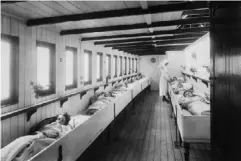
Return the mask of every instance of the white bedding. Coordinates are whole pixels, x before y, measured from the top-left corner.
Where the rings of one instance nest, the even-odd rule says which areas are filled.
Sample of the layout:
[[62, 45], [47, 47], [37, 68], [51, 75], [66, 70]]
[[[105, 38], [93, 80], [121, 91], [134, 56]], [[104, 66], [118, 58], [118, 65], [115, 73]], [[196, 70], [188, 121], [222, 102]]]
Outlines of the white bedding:
[[69, 126], [70, 125], [73, 127], [75, 127], [83, 123], [88, 120], [91, 116], [89, 115], [79, 114], [81, 115], [72, 116], [69, 122]]
[[[1, 160], [4, 161], [25, 161], [31, 158], [47, 147], [56, 143], [56, 141], [64, 136], [71, 131], [75, 129], [80, 125], [83, 124], [93, 116], [91, 115], [87, 115], [82, 113], [82, 114], [77, 115], [75, 116], [71, 116], [71, 118], [68, 125], [67, 126], [58, 124], [59, 123], [53, 122], [50, 124], [46, 125], [38, 132], [34, 135], [29, 135], [21, 137], [18, 138], [6, 146], [2, 149], [1, 150]], [[129, 100], [131, 95], [129, 90], [134, 87], [135, 83], [131, 83], [130, 85], [129, 83], [129, 88], [122, 87], [111, 92], [116, 96], [114, 97], [108, 97], [98, 101], [102, 102], [104, 104], [100, 104], [104, 107], [108, 106], [108, 102], [112, 102], [117, 101], [116, 108], [120, 107], [121, 108], [126, 106], [125, 103], [131, 101]], [[42, 132], [46, 132], [50, 134], [49, 136], [51, 136], [52, 134], [59, 133], [57, 136], [53, 135], [55, 137], [51, 138], [45, 136], [48, 136]], [[108, 108], [109, 110], [105, 109], [111, 113], [112, 115], [113, 111], [109, 108]], [[120, 97], [118, 96], [124, 96], [119, 99]]]
[[[9, 144], [3, 148], [1, 150], [1, 161], [25, 161], [31, 158], [45, 148], [71, 131], [73, 128], [83, 123], [91, 117], [91, 116], [81, 114], [81, 115], [72, 116], [67, 126], [59, 124], [56, 122], [51, 123], [46, 125], [39, 131], [34, 135], [28, 135], [20, 137], [16, 139]], [[48, 138], [47, 136], [42, 133], [47, 133]], [[58, 134], [56, 136], [52, 134], [56, 134]]]

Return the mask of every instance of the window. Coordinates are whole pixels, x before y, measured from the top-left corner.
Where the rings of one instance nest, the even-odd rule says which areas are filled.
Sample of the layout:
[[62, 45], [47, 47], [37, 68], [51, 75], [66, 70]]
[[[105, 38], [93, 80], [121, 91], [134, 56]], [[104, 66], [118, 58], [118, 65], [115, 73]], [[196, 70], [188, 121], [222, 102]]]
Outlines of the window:
[[120, 71], [120, 76], [122, 76], [122, 73], [125, 73], [121, 70], [123, 70], [122, 65], [122, 57], [120, 57], [120, 69], [119, 67]]
[[77, 49], [75, 48], [70, 47], [66, 47], [66, 67], [65, 65], [66, 71], [66, 82], [65, 80], [66, 86], [66, 90], [68, 89], [77, 88]]
[[39, 41], [36, 43], [37, 47], [37, 84], [41, 86], [42, 86], [42, 88], [41, 93], [38, 94], [41, 96], [49, 95], [55, 93], [55, 45], [44, 42], [39, 42]]
[[127, 73], [127, 58], [125, 56], [124, 61], [124, 75], [128, 74]]
[[85, 85], [93, 83], [92, 82], [92, 52], [87, 50], [84, 50], [84, 83]]
[[132, 58], [132, 68], [131, 72], [134, 73], [135, 69], [134, 64], [134, 58]]
[[97, 81], [102, 81], [103, 79], [103, 54], [98, 52], [97, 54], [96, 61], [96, 69], [97, 75], [96, 73]]
[[128, 74], [132, 73], [131, 72], [131, 60], [132, 59], [128, 58], [129, 62], [129, 70]]
[[135, 61], [135, 66], [134, 64], [135, 68], [135, 72], [137, 73], [137, 59], [135, 59], [134, 63]]
[[111, 56], [110, 55], [106, 55], [106, 75], [110, 75], [111, 77]]
[[113, 67], [114, 65], [114, 77], [117, 77], [117, 56], [114, 56]]
[[1, 79], [1, 104], [3, 105], [14, 104], [18, 102], [18, 91], [19, 75], [18, 70], [19, 54], [18, 56], [19, 50], [19, 41], [18, 37], [9, 36], [5, 35], [1, 35], [1, 74], [2, 72]]

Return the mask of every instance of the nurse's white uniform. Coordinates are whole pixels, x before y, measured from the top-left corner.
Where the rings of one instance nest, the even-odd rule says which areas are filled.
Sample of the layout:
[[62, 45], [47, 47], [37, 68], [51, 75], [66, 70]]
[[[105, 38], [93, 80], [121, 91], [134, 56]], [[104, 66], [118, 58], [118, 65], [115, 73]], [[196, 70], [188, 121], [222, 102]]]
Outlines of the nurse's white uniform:
[[160, 75], [159, 88], [159, 94], [162, 98], [162, 96], [167, 96], [168, 90], [168, 82], [169, 78], [166, 66], [164, 65], [169, 62], [166, 60], [165, 60], [161, 62], [158, 67], [160, 68], [161, 76]]

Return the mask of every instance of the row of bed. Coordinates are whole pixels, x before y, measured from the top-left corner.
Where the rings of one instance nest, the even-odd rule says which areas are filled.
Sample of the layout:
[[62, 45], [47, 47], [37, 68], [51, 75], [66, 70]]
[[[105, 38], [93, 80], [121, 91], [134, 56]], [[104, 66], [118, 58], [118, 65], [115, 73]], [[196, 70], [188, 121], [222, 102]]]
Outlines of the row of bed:
[[121, 83], [115, 84], [111, 90], [107, 92], [103, 92], [95, 93], [90, 99], [90, 103], [88, 107], [80, 113], [79, 113], [74, 116], [70, 116], [66, 124], [61, 124], [57, 120], [57, 116], [45, 119], [30, 129], [29, 135], [18, 138], [3, 148], [1, 150], [1, 160], [4, 161], [53, 161], [73, 161], [77, 159], [89, 146], [116, 118], [126, 106], [150, 85], [150, 79], [139, 75]]
[[173, 79], [169, 86], [168, 90], [170, 98], [171, 98], [172, 110], [175, 116], [175, 122], [177, 129], [177, 135], [179, 132], [180, 139], [176, 138], [180, 142], [175, 142], [182, 146], [182, 142], [184, 143], [185, 153], [185, 161], [189, 160], [189, 155], [190, 143], [210, 143], [210, 93], [205, 92], [201, 93], [196, 92], [193, 84], [181, 77], [182, 78], [177, 78]]

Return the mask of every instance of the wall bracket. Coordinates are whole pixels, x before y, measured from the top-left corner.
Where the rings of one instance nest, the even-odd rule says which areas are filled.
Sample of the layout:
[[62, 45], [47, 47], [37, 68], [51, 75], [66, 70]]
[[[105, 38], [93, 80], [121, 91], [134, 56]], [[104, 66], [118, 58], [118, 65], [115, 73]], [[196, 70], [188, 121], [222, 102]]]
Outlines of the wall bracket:
[[117, 81], [113, 81], [112, 84], [112, 86], [115, 85]]
[[94, 89], [94, 93], [96, 93], [96, 92], [99, 88], [100, 87], [95, 87]]
[[208, 88], [208, 82], [203, 80], [200, 80], [205, 84]]
[[80, 93], [80, 99], [82, 99], [82, 97], [88, 92], [84, 91]]
[[104, 84], [104, 88], [105, 90], [107, 86], [108, 88], [108, 84]]
[[61, 109], [63, 105], [67, 100], [68, 102], [68, 98], [63, 98], [65, 99], [61, 99], [60, 102], [60, 107]]
[[37, 112], [37, 109], [33, 109], [28, 111], [27, 112], [27, 122], [30, 120], [32, 115]]
[[197, 82], [197, 78], [194, 76], [191, 77]]

